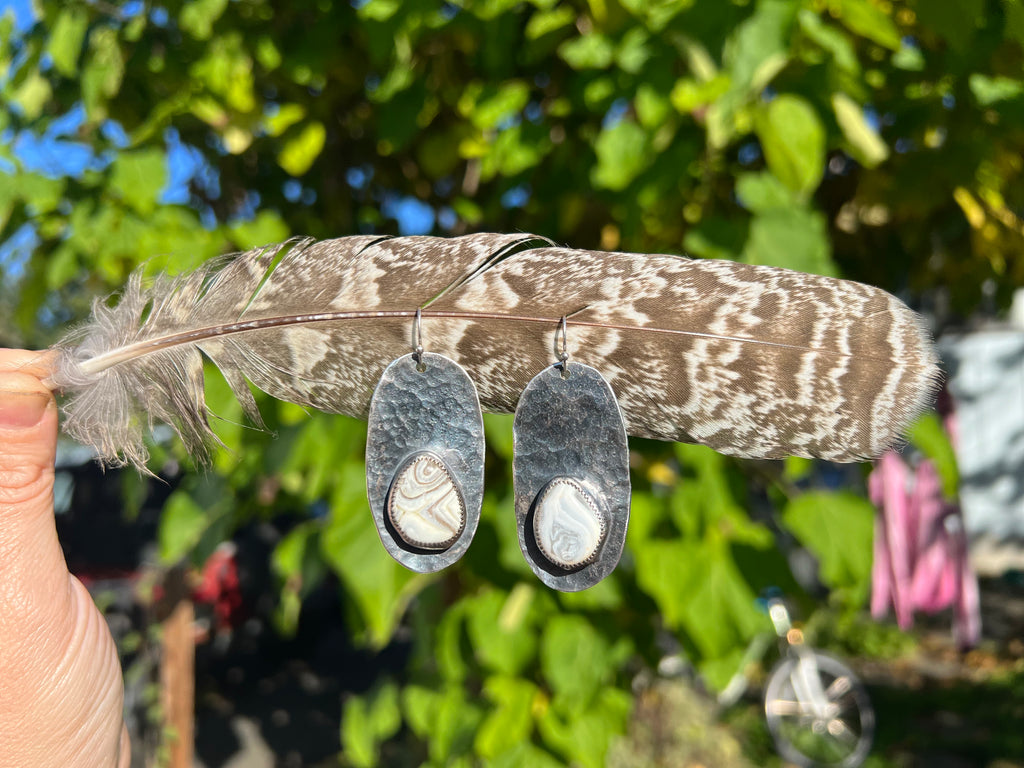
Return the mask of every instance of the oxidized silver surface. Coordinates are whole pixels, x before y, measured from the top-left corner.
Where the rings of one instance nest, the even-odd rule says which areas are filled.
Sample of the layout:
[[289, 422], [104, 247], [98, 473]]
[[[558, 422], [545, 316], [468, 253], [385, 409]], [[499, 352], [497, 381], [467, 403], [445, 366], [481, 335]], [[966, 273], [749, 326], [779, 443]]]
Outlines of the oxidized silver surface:
[[[482, 500], [484, 460], [484, 438], [480, 406], [474, 385], [464, 370], [450, 359], [438, 354], [424, 353], [421, 358], [426, 370], [419, 371], [412, 353], [398, 358], [386, 368], [372, 398], [368, 422], [366, 458], [367, 493], [376, 526], [385, 549], [400, 563], [411, 570], [423, 573], [435, 572], [455, 562], [465, 553], [477, 528]], [[443, 463], [461, 496], [465, 510], [465, 524], [455, 541], [444, 550], [428, 550], [414, 546], [405, 541], [388, 519], [387, 502], [392, 485], [415, 456], [425, 452], [435, 455]]]
[[[570, 361], [568, 378], [563, 378], [560, 366], [550, 366], [532, 379], [521, 395], [514, 419], [514, 458], [513, 465], [515, 508], [521, 549], [532, 570], [548, 586], [566, 592], [580, 591], [596, 584], [613, 571], [621, 556], [628, 524], [631, 489], [629, 475], [627, 439], [623, 419], [611, 387], [594, 368]], [[538, 498], [553, 479], [570, 478], [581, 486], [599, 508], [608, 528], [593, 560], [571, 570], [549, 560], [539, 548], [536, 538], [534, 520]]]

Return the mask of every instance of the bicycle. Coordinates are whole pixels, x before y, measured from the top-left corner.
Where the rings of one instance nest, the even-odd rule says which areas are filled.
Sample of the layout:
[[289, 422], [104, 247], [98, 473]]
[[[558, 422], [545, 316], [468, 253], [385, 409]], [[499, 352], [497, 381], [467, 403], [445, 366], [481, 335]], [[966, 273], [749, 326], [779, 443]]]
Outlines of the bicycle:
[[782, 658], [769, 673], [764, 692], [764, 709], [768, 727], [778, 753], [788, 761], [803, 768], [814, 766], [834, 766], [838, 768], [855, 768], [864, 762], [872, 746], [875, 728], [874, 710], [866, 689], [852, 670], [836, 658], [805, 644], [802, 631], [792, 625], [789, 613], [781, 597], [767, 599], [767, 611], [778, 637]]

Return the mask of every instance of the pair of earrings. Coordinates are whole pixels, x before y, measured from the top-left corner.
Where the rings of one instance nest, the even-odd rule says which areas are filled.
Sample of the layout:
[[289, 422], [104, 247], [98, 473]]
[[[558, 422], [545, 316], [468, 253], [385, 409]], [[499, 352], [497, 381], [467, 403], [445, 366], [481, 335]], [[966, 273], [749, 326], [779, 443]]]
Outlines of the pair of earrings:
[[[630, 487], [625, 426], [612, 389], [596, 369], [567, 359], [567, 323], [563, 316], [555, 333], [561, 341], [558, 361], [533, 377], [520, 397], [513, 422], [513, 483], [520, 547], [531, 569], [547, 586], [563, 591], [580, 591], [596, 584], [614, 570], [622, 554], [629, 515]], [[483, 425], [477, 392], [468, 374], [453, 359], [424, 351], [421, 341], [421, 314], [417, 309], [413, 332], [413, 352], [394, 360], [384, 372], [370, 403], [366, 452], [367, 494], [383, 547], [403, 566], [418, 572], [435, 572], [457, 561], [468, 548], [478, 524], [483, 493], [484, 451]]]

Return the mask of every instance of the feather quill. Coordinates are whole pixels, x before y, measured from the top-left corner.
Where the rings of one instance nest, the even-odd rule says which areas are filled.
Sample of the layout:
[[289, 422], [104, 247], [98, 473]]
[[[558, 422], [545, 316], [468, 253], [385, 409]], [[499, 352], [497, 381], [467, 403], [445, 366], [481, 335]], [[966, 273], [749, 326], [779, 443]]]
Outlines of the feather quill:
[[97, 300], [91, 320], [58, 345], [52, 384], [65, 393], [65, 430], [111, 464], [145, 465], [145, 432], [157, 421], [173, 425], [190, 451], [203, 457], [213, 438], [203, 394], [203, 356], [219, 368], [251, 419], [262, 424], [247, 381], [274, 397], [326, 411], [365, 418], [374, 387], [387, 363], [410, 350], [411, 319], [420, 307], [426, 349], [455, 359], [471, 373], [485, 411], [511, 412], [529, 379], [554, 360], [553, 341], [560, 317], [567, 316], [571, 357], [599, 369], [616, 392], [630, 435], [703, 444], [733, 456], [771, 458], [796, 455], [848, 462], [875, 457], [896, 442], [911, 420], [929, 403], [939, 377], [934, 348], [918, 317], [892, 295], [867, 285], [776, 268], [680, 257], [566, 249], [529, 235], [478, 234], [456, 238], [359, 236], [322, 241], [298, 240], [258, 249], [144, 286], [140, 274], [132, 276], [115, 307]]

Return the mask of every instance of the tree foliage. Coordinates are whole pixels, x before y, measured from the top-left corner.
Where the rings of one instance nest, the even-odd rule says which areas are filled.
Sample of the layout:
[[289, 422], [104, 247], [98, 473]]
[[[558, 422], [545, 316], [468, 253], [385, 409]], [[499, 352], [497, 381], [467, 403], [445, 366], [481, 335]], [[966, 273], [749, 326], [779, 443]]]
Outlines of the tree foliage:
[[[941, 320], [1003, 303], [1024, 279], [1021, 164], [1024, 153], [1024, 4], [1017, 0], [530, 0], [351, 0], [209, 0], [124, 3], [44, 0], [28, 24], [0, 20], [0, 341], [45, 346], [141, 264], [180, 271], [220, 253], [303, 234], [326, 237], [363, 232], [533, 231], [569, 245], [735, 259], [861, 279], [930, 303]], [[277, 547], [272, 563], [282, 585], [277, 619], [285, 630], [295, 625], [303, 596], [331, 572], [338, 578], [346, 608], [364, 643], [383, 646], [403, 620], [414, 627], [417, 649], [407, 674], [348, 704], [341, 736], [352, 764], [371, 765], [382, 743], [400, 734], [430, 765], [601, 765], [610, 734], [623, 731], [630, 706], [627, 661], [657, 656], [657, 632], [675, 635], [714, 684], [727, 679], [751, 636], [763, 628], [753, 597], [769, 584], [796, 590], [774, 538], [778, 525], [822, 559], [821, 579], [855, 605], [864, 598], [872, 510], [857, 496], [812, 492], [804, 463], [755, 470], [697, 447], [637, 443], [634, 507], [625, 560], [612, 579], [581, 595], [554, 595], [535, 583], [518, 552], [507, 469], [511, 458], [510, 420], [489, 419], [488, 489], [480, 531], [465, 562], [438, 578], [411, 574], [390, 561], [379, 546], [363, 494], [363, 425], [263, 399], [260, 405], [276, 438], [238, 426], [243, 418], [223, 385], [212, 381], [210, 396], [226, 446], [209, 474], [185, 473], [165, 509], [160, 542], [166, 558], [199, 557], [242, 521], [290, 512], [302, 520]], [[164, 447], [154, 457], [157, 470], [177, 449]]]

